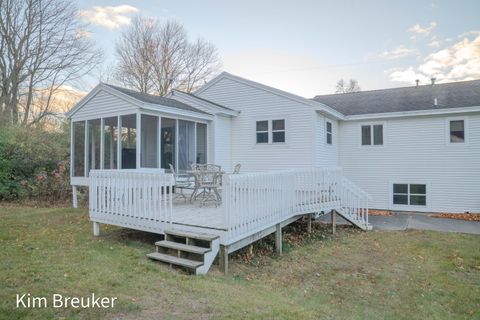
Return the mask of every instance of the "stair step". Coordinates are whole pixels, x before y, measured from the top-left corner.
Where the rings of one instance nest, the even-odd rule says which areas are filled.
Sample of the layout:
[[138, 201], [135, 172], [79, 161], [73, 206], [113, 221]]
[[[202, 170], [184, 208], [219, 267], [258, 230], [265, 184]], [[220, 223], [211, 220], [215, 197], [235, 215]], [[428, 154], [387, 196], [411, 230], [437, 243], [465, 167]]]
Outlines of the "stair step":
[[154, 252], [155, 253], [146, 254], [148, 258], [176, 265], [195, 270], [197, 268], [203, 265], [203, 262], [190, 260], [189, 259], [181, 258], [165, 254]]
[[170, 230], [165, 230], [164, 233], [170, 235], [176, 236], [179, 237], [183, 237], [187, 238], [196, 239], [207, 241], [212, 241], [220, 237], [218, 235], [214, 235], [201, 233], [193, 233], [184, 231]]
[[181, 243], [174, 242], [165, 240], [161, 240], [163, 241], [159, 241], [155, 242], [155, 245], [161, 247], [180, 250], [186, 252], [198, 254], [204, 254], [211, 251], [211, 249], [209, 248], [200, 247], [196, 246], [188, 245]]

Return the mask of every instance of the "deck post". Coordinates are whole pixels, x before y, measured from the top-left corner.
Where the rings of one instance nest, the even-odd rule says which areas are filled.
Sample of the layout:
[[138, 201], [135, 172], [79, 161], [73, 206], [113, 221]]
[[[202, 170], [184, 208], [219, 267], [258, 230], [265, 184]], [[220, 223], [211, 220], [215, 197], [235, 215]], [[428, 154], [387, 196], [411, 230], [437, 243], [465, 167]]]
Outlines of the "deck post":
[[100, 235], [100, 224], [97, 222], [93, 222], [93, 233], [95, 237], [96, 235], [96, 237]]
[[275, 245], [277, 254], [282, 255], [282, 228], [280, 223], [278, 224], [276, 224], [275, 241]]
[[220, 244], [219, 255], [220, 270], [226, 275], [228, 274], [228, 250], [227, 246], [221, 245]]
[[310, 234], [312, 233], [312, 214], [307, 214], [307, 233]]
[[331, 212], [331, 216], [332, 230], [332, 234], [335, 234], [336, 230], [336, 214], [335, 210], [332, 210]]
[[72, 187], [72, 204], [73, 208], [78, 208], [78, 203], [77, 192], [77, 188], [74, 184]]

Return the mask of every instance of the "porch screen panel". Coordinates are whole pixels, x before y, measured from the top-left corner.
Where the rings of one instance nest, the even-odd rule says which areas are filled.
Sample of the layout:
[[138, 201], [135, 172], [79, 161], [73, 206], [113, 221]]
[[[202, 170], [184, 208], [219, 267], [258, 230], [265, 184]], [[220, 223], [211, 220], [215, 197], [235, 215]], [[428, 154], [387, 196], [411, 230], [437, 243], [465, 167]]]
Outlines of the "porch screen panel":
[[179, 120], [178, 123], [179, 128], [178, 129], [178, 172], [184, 172], [191, 169], [191, 164], [195, 164], [195, 123], [189, 121]]
[[121, 123], [122, 127], [121, 132], [122, 145], [121, 156], [121, 165], [122, 169], [132, 169], [136, 168], [136, 131], [136, 114], [126, 115], [121, 117]]
[[149, 115], [143, 115], [142, 113], [141, 118], [141, 167], [148, 168], [158, 168], [158, 117]]
[[206, 164], [207, 162], [207, 125], [202, 123], [197, 123], [196, 142], [197, 151], [196, 152], [196, 163], [201, 164]]
[[118, 167], [117, 163], [118, 143], [117, 145], [118, 137], [118, 118], [116, 117], [104, 118], [104, 169], [117, 169]]
[[176, 133], [176, 120], [174, 119], [166, 118], [162, 117], [161, 122], [161, 166], [165, 169], [169, 169], [169, 164], [172, 164], [175, 168], [176, 164], [175, 163], [176, 159], [175, 155]]
[[85, 122], [73, 122], [73, 139], [72, 143], [74, 144], [73, 149], [74, 149], [73, 160], [73, 176], [79, 177], [84, 176], [85, 172]]
[[89, 149], [88, 156], [89, 160], [88, 167], [88, 171], [94, 169], [100, 169], [100, 156], [101, 148], [100, 150], [101, 130], [101, 119], [96, 119], [94, 120], [88, 120], [88, 151]]

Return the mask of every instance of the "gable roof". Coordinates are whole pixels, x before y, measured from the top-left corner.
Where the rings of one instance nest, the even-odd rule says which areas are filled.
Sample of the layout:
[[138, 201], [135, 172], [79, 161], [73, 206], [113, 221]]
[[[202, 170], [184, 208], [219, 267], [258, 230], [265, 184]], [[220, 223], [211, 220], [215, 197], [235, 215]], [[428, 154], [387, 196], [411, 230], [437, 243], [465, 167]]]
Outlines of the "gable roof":
[[197, 96], [223, 79], [227, 79], [250, 86], [257, 89], [266, 91], [271, 93], [302, 104], [310, 106], [315, 110], [327, 114], [332, 117], [338, 119], [343, 119], [344, 115], [332, 108], [328, 106], [321, 102], [312, 100], [278, 89], [247, 79], [231, 74], [227, 72], [223, 72], [211, 80], [201, 87], [194, 92], [194, 95]]
[[[480, 106], [480, 80], [467, 81], [441, 84], [416, 86], [358, 92], [352, 93], [321, 95], [314, 97], [313, 100], [323, 103], [333, 108], [347, 116], [399, 112], [418, 111], [422, 110], [431, 111], [440, 109], [453, 108], [475, 107]], [[437, 105], [434, 104], [436, 99]]]
[[202, 101], [213, 105], [226, 110], [231, 111], [237, 111], [233, 109], [232, 109], [214, 102], [201, 97], [192, 93], [190, 93], [183, 91], [175, 89], [173, 89], [172, 92], [178, 92], [178, 93], [187, 95], [191, 97]]
[[151, 104], [155, 104], [184, 110], [206, 114], [208, 113], [189, 105], [171, 98], [168, 98], [160, 96], [143, 93], [128, 89], [109, 84], [103, 83], [105, 85], [111, 88], [121, 92], [131, 97], [143, 102]]

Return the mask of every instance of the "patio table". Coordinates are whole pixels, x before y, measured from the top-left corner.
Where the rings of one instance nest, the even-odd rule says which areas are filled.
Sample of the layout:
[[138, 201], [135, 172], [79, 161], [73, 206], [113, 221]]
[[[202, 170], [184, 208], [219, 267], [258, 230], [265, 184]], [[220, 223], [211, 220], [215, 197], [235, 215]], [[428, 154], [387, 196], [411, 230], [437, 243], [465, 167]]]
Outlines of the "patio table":
[[[209, 193], [210, 195], [212, 190], [214, 194], [214, 198], [213, 200], [217, 206], [221, 201], [221, 196], [219, 192], [219, 188], [221, 187], [221, 183], [222, 177], [225, 172], [216, 170], [190, 170], [186, 173], [194, 177], [195, 183], [194, 190], [190, 198], [190, 202], [191, 202], [198, 197], [198, 193], [201, 188], [205, 189], [201, 192], [205, 194]], [[208, 195], [203, 199], [202, 204], [203, 204], [210, 199]], [[209, 192], [205, 191], [209, 188]]]

